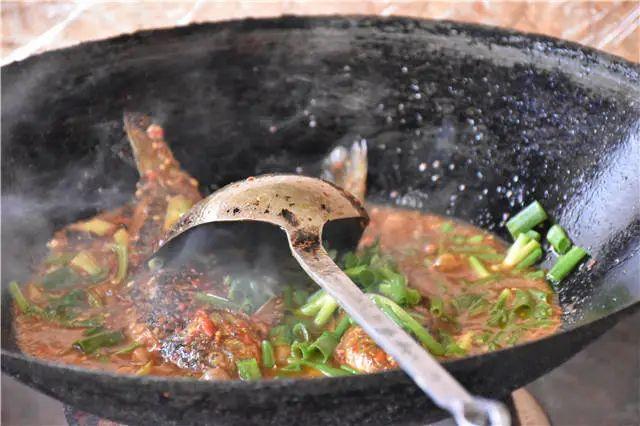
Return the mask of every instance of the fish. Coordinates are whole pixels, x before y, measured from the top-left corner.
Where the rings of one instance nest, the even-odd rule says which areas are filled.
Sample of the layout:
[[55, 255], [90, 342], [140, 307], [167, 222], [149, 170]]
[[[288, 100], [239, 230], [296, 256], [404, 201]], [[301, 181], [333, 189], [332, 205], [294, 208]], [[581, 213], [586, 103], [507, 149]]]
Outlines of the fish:
[[129, 231], [130, 262], [136, 270], [130, 287], [133, 306], [129, 332], [152, 353], [180, 368], [203, 374], [204, 378], [219, 379], [237, 377], [235, 361], [252, 357], [260, 361], [260, 343], [268, 329], [259, 317], [253, 318], [239, 310], [214, 308], [197, 300], [197, 294], [227, 295], [228, 287], [223, 274], [215, 270], [206, 272], [188, 263], [151, 269], [144, 263], [162, 243], [167, 231], [189, 207], [201, 199], [197, 181], [183, 169], [173, 155], [164, 136], [164, 130], [148, 116], [138, 113], [125, 113], [124, 126], [133, 151], [140, 178], [132, 205], [132, 216]]

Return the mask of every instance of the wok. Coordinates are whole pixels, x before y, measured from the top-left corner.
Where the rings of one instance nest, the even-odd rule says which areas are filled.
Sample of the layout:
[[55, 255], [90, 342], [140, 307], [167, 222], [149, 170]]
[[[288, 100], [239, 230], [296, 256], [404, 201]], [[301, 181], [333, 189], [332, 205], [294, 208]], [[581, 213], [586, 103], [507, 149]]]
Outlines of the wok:
[[[499, 399], [561, 364], [640, 305], [640, 199], [639, 195], [640, 134], [640, 79], [637, 65], [571, 43], [480, 26], [396, 18], [288, 18], [236, 21], [138, 33], [42, 54], [2, 68], [2, 287], [12, 279], [25, 279], [30, 264], [43, 255], [44, 244], [55, 228], [130, 199], [136, 179], [120, 121], [124, 109], [149, 112], [162, 122], [178, 160], [202, 183], [205, 192], [246, 176], [268, 172], [296, 172], [317, 176], [321, 158], [335, 146], [366, 138], [370, 149], [368, 199], [458, 217], [505, 236], [504, 217], [536, 198], [597, 261], [590, 269], [584, 267], [558, 288], [565, 315], [565, 329], [557, 335], [497, 352], [449, 362], [444, 364], [471, 392]], [[40, 361], [17, 351], [7, 291], [2, 294], [2, 371], [68, 404], [108, 418], [132, 424], [182, 423], [257, 424], [381, 424], [435, 420], [442, 415], [401, 371], [334, 379], [260, 381], [251, 383], [120, 376]]]

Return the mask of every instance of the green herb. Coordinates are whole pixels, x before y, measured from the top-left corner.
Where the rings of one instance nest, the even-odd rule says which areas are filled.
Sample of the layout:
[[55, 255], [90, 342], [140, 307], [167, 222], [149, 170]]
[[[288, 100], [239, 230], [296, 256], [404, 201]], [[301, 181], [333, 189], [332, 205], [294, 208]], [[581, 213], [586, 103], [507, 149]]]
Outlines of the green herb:
[[81, 251], [70, 261], [70, 265], [75, 267], [85, 272], [91, 276], [99, 276], [103, 274], [102, 267], [101, 269], [96, 260], [90, 252], [86, 251]]
[[13, 298], [20, 311], [24, 314], [37, 315], [42, 315], [42, 309], [35, 305], [30, 303], [23, 294], [21, 290], [17, 281], [11, 281], [9, 285], [9, 292]]
[[137, 342], [132, 342], [132, 343], [120, 349], [113, 353], [113, 355], [123, 355], [128, 354], [132, 352], [136, 349], [142, 346], [143, 345]]
[[197, 301], [208, 304], [215, 308], [224, 309], [238, 310], [239, 307], [226, 298], [216, 295], [208, 293], [201, 292], [197, 292], [194, 297]]
[[346, 365], [340, 365], [340, 369], [341, 369], [353, 375], [359, 374], [360, 373], [356, 370]]
[[546, 238], [547, 240], [558, 254], [565, 254], [570, 248], [572, 244], [565, 231], [560, 225], [554, 224], [547, 233]]
[[127, 274], [128, 264], [128, 244], [129, 236], [126, 230], [120, 228], [114, 235], [114, 239], [115, 243], [113, 247], [113, 251], [115, 252], [117, 259], [117, 270], [115, 278], [116, 283], [122, 283], [125, 278]]
[[484, 238], [484, 236], [479, 234], [480, 235], [475, 235], [467, 239], [466, 242], [470, 244], [479, 244], [483, 242]]
[[538, 232], [532, 229], [530, 230], [525, 232], [525, 233], [530, 239], [535, 240], [539, 242], [541, 241], [541, 234]]
[[48, 265], [57, 266], [63, 266], [68, 264], [71, 259], [75, 256], [75, 253], [61, 253], [59, 254], [53, 254], [46, 258], [44, 262]]
[[559, 257], [555, 264], [549, 271], [546, 278], [555, 283], [558, 283], [564, 279], [568, 274], [572, 272], [581, 261], [587, 256], [587, 252], [582, 247], [574, 246], [565, 254]]
[[521, 289], [516, 289], [515, 292], [514, 299], [512, 303], [512, 309], [519, 317], [524, 318], [529, 316], [534, 307], [534, 301], [528, 291]]
[[83, 336], [91, 336], [102, 332], [105, 331], [104, 327], [102, 326], [96, 326], [98, 327], [89, 328], [83, 331]]
[[552, 308], [548, 301], [549, 294], [541, 290], [534, 289], [530, 289], [529, 293], [535, 302], [535, 306], [533, 310], [532, 317], [537, 320], [546, 320], [551, 317], [552, 313]]
[[290, 329], [287, 325], [282, 324], [271, 328], [269, 332], [269, 340], [275, 345], [287, 345], [291, 344], [292, 340]]
[[515, 238], [521, 234], [530, 230], [547, 219], [547, 215], [542, 206], [538, 201], [534, 201], [509, 220], [506, 225], [511, 235]]
[[468, 315], [472, 317], [477, 315], [487, 310], [489, 306], [489, 302], [484, 298], [480, 295], [474, 294], [464, 294], [453, 299], [452, 303], [458, 312], [463, 313], [461, 312], [467, 311]]
[[262, 363], [264, 368], [273, 368], [275, 365], [275, 359], [273, 347], [268, 340], [263, 340], [261, 344], [262, 354]]
[[[538, 246], [532, 251], [521, 261], [516, 265], [516, 270], [521, 270], [531, 266], [538, 262], [542, 256], [542, 249]], [[536, 240], [531, 240], [534, 241]]]
[[76, 284], [80, 281], [80, 276], [74, 271], [70, 268], [65, 266], [48, 273], [42, 278], [42, 285], [45, 289], [52, 290], [56, 290], [70, 287]]
[[530, 272], [524, 275], [528, 279], [536, 280], [543, 279], [545, 278], [545, 272], [542, 270], [538, 270], [536, 271]]
[[471, 256], [468, 258], [469, 264], [475, 273], [478, 277], [479, 278], [486, 278], [490, 276], [490, 272], [489, 272], [478, 258], [474, 256]]
[[303, 315], [310, 316], [316, 315], [313, 321], [315, 326], [320, 327], [326, 324], [338, 306], [336, 301], [329, 295], [323, 292], [319, 297], [317, 294], [312, 295], [307, 303], [299, 309]]
[[419, 342], [432, 353], [436, 355], [444, 355], [444, 349], [440, 343], [436, 340], [431, 335], [424, 327], [413, 318], [403, 309], [393, 301], [383, 296], [374, 294], [368, 295], [378, 307], [397, 324], [404, 329], [416, 336]]
[[491, 326], [503, 327], [507, 325], [512, 319], [511, 312], [507, 307], [507, 301], [511, 295], [511, 291], [508, 289], [504, 289], [500, 294], [496, 302], [491, 309], [489, 313], [489, 318], [487, 324]]
[[453, 231], [454, 230], [454, 226], [453, 223], [447, 221], [442, 224], [440, 228], [442, 233], [449, 233]]
[[308, 342], [309, 340], [309, 333], [304, 323], [300, 322], [297, 322], [292, 328], [292, 333], [294, 337], [295, 338], [299, 341], [304, 342]]
[[246, 381], [259, 380], [262, 376], [261, 371], [255, 358], [248, 359], [236, 361], [237, 371], [238, 369], [238, 374], [241, 380]]
[[101, 348], [106, 347], [114, 346], [122, 342], [125, 338], [124, 334], [120, 331], [106, 331], [78, 340], [73, 343], [73, 347], [80, 350], [86, 354], [90, 354]]
[[524, 260], [531, 254], [540, 248], [540, 243], [535, 240], [530, 239], [526, 234], [520, 234], [512, 245], [508, 250], [505, 258], [502, 263], [503, 266], [507, 268], [512, 268]]
[[291, 369], [288, 371], [299, 371], [301, 366], [305, 366], [316, 370], [320, 372], [324, 375], [328, 377], [340, 377], [352, 375], [357, 374], [345, 369], [332, 367], [326, 364], [312, 362], [304, 360], [295, 360], [286, 367]]
[[323, 363], [326, 363], [330, 358], [339, 342], [339, 338], [335, 333], [328, 331], [324, 331], [309, 347], [308, 357], [318, 354], [321, 358]]
[[445, 315], [444, 302], [441, 298], [435, 296], [430, 298], [430, 311], [435, 317], [439, 318]]

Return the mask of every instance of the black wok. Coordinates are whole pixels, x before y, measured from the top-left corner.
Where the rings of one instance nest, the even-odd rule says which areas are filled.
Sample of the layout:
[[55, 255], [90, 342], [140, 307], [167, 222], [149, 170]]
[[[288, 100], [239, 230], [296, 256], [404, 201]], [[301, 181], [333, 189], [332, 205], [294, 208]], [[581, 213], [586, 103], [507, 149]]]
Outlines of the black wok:
[[[319, 160], [336, 144], [366, 138], [370, 147], [369, 195], [372, 200], [398, 204], [462, 218], [504, 236], [504, 213], [513, 213], [532, 200], [538, 199], [580, 245], [588, 247], [597, 263], [574, 274], [559, 290], [566, 326], [562, 333], [514, 348], [446, 363], [446, 367], [474, 393], [500, 398], [558, 366], [640, 305], [640, 186], [640, 79], [637, 65], [571, 43], [478, 26], [394, 18], [289, 18], [239, 21], [144, 32], [39, 55], [2, 68], [2, 285], [24, 277], [55, 227], [126, 201], [132, 194], [136, 178], [121, 127], [122, 110], [130, 109], [151, 113], [163, 123], [179, 161], [209, 190], [248, 175], [270, 172], [317, 174]], [[120, 376], [42, 362], [19, 353], [16, 346], [6, 291], [2, 300], [2, 370], [55, 398], [101, 416], [129, 423], [372, 424], [434, 420], [441, 415], [401, 371], [338, 379], [284, 380], [249, 383]], [[195, 146], [202, 155], [190, 155]]]

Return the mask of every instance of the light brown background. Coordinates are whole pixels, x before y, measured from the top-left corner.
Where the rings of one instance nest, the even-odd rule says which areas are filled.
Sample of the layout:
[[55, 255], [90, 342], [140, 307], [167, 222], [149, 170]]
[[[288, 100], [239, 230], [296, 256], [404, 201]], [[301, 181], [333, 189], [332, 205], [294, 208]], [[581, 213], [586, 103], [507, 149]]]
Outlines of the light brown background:
[[435, 1], [359, 0], [283, 0], [277, 1], [243, 0], [104, 1], [90, 0], [66, 1], [23, 1], [2, 1], [2, 34], [1, 53], [3, 63], [21, 59], [36, 52], [72, 45], [82, 41], [100, 39], [141, 29], [186, 25], [191, 22], [215, 21], [247, 17], [278, 16], [284, 14], [313, 15], [342, 14], [399, 15], [480, 23], [555, 36], [598, 48], [636, 62], [640, 61], [640, 1]]

